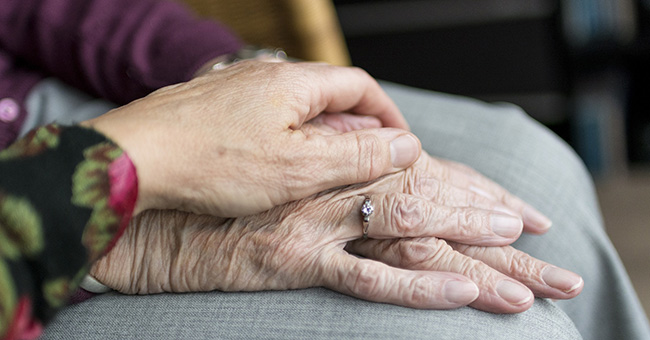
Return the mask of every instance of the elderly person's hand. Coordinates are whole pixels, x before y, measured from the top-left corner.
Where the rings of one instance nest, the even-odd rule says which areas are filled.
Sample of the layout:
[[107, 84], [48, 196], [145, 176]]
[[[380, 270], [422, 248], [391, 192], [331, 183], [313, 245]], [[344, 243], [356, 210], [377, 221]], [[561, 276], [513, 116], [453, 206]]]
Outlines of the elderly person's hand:
[[[140, 189], [136, 211], [168, 208], [227, 217], [248, 215], [337, 186], [368, 181], [407, 167], [417, 159], [420, 152], [419, 140], [407, 131], [407, 124], [395, 105], [368, 74], [358, 69], [306, 63], [271, 63], [249, 60], [216, 72], [209, 72], [188, 82], [161, 89], [144, 98], [85, 123], [109, 136], [127, 151], [137, 168]], [[386, 128], [359, 130], [337, 135], [306, 135], [299, 127], [322, 112], [346, 112], [377, 117]]]
[[469, 278], [478, 285], [480, 292], [479, 297], [469, 306], [482, 310], [498, 313], [513, 313], [525, 311], [534, 303], [530, 291], [536, 296], [556, 299], [570, 299], [581, 293], [584, 283], [581, 277], [571, 272], [539, 260], [510, 246], [495, 247], [473, 246], [431, 237], [388, 240], [358, 240], [350, 243], [345, 249], [351, 253], [356, 254], [385, 263], [391, 266], [416, 271], [435, 271], [459, 273]]
[[[404, 185], [409, 186], [409, 192], [429, 198], [442, 205], [479, 208], [498, 211], [521, 218], [524, 224], [524, 231], [535, 234], [544, 234], [551, 226], [552, 222], [536, 209], [468, 166], [455, 162], [431, 157], [426, 152], [422, 152], [421, 156], [407, 171], [406, 184], [394, 182], [395, 186], [387, 189], [391, 191], [401, 191]], [[375, 128], [381, 126], [382, 122], [373, 117], [363, 117], [342, 113], [326, 113], [316, 117], [301, 129], [308, 135], [334, 135], [360, 129]]]
[[[437, 196], [438, 180], [413, 166], [406, 171], [385, 176], [371, 183], [335, 189], [299, 201], [291, 202], [254, 216], [226, 219], [169, 211], [147, 211], [135, 219], [112, 251], [94, 265], [91, 272], [99, 281], [123, 293], [138, 294], [218, 290], [230, 291], [278, 290], [322, 286], [365, 299], [419, 308], [445, 309], [468, 305], [487, 311], [509, 313], [525, 311], [533, 304], [533, 295], [562, 299], [574, 297], [581, 291], [582, 281], [579, 276], [535, 259], [508, 246], [520, 235], [523, 226], [520, 219], [497, 211], [456, 205], [464, 197], [475, 197], [470, 193]], [[369, 240], [358, 240], [362, 234], [362, 220], [360, 209], [367, 196], [376, 209], [369, 220]], [[349, 253], [362, 254], [370, 259], [357, 258]], [[476, 188], [487, 191], [491, 189], [480, 185]], [[450, 205], [443, 201], [453, 196]]]

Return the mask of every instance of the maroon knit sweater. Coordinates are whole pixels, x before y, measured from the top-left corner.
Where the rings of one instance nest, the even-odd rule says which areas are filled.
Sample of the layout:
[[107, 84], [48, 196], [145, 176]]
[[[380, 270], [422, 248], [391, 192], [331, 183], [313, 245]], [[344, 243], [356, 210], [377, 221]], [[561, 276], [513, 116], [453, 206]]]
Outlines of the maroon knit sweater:
[[217, 56], [234, 52], [241, 47], [241, 42], [225, 27], [213, 21], [200, 20], [180, 5], [171, 1], [149, 0], [1, 0], [0, 5], [0, 151], [16, 139], [27, 114], [24, 103], [29, 91], [44, 77], [56, 77], [88, 93], [105, 98], [119, 104], [124, 104], [141, 97], [160, 87], [188, 80], [201, 66]]

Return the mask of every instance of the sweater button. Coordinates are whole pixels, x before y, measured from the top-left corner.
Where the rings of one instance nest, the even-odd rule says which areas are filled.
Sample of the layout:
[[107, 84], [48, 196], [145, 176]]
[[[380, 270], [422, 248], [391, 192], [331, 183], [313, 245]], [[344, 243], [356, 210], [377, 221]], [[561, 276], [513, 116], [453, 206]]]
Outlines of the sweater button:
[[17, 103], [13, 99], [9, 98], [4, 99], [0, 100], [0, 121], [8, 123], [12, 122], [18, 117], [19, 111], [19, 107]]

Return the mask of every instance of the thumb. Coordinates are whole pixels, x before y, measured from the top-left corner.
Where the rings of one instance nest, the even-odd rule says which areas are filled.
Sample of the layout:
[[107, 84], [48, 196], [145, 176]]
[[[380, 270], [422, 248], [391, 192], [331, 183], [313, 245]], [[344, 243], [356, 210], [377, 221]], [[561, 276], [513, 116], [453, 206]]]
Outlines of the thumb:
[[351, 131], [343, 134], [325, 136], [319, 135], [309, 136], [306, 148], [319, 157], [312, 160], [316, 169], [320, 169], [314, 174], [316, 185], [311, 188], [317, 188], [316, 192], [338, 186], [366, 182], [390, 173], [396, 172], [408, 167], [418, 159], [421, 152], [421, 144], [417, 137], [408, 131], [394, 128], [377, 128]]

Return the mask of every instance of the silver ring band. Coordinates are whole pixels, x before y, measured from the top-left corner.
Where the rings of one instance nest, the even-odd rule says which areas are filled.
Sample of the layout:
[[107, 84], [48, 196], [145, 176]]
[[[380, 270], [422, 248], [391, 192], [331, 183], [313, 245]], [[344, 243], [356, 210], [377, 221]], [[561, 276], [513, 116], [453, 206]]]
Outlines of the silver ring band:
[[368, 238], [368, 232], [370, 221], [370, 217], [374, 211], [374, 208], [370, 199], [367, 195], [361, 209], [361, 213], [363, 217], [363, 238], [366, 239]]

